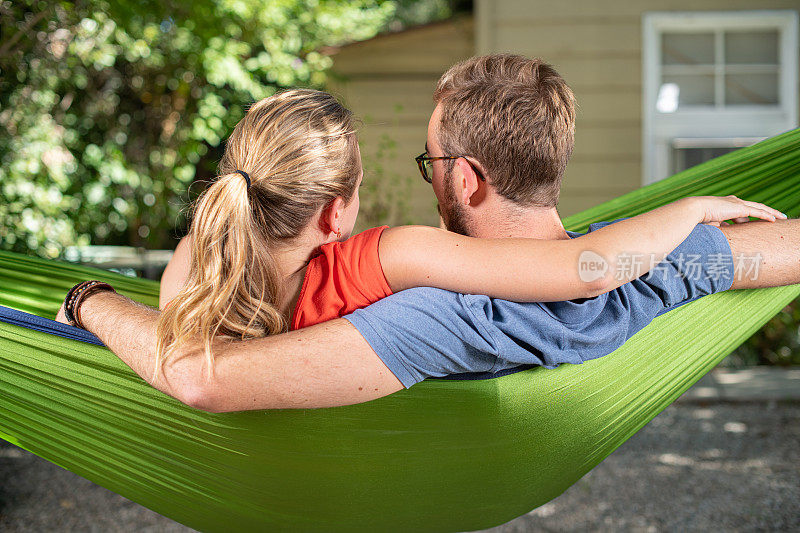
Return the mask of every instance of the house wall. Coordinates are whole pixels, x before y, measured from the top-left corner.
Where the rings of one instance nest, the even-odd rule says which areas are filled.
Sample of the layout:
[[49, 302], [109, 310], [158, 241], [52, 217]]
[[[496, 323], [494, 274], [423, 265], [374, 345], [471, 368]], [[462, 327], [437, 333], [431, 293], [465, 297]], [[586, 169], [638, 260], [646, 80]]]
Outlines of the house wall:
[[[438, 78], [450, 65], [477, 53], [510, 52], [542, 57], [555, 66], [575, 91], [579, 106], [576, 127], [576, 147], [565, 177], [559, 210], [564, 217], [642, 186], [642, 14], [649, 11], [711, 11], [800, 8], [799, 0], [621, 0], [594, 1], [590, 0], [476, 0], [474, 18], [463, 17], [346, 46], [334, 53], [333, 79], [329, 86], [365, 121], [361, 136], [363, 154], [368, 168], [367, 179], [376, 179], [393, 205], [398, 197], [406, 201], [408, 218], [393, 221], [436, 224], [435, 200], [429, 185], [423, 182], [412, 159], [423, 150], [428, 119], [433, 106], [431, 96]], [[395, 146], [382, 149], [378, 147], [389, 139]], [[399, 186], [408, 182], [407, 193]]]
[[411, 222], [438, 226], [435, 198], [429, 184], [424, 182], [413, 158], [424, 151], [428, 120], [433, 109], [432, 95], [439, 77], [449, 66], [474, 54], [474, 31], [472, 17], [461, 17], [345, 46], [333, 54], [334, 65], [328, 89], [341, 98], [364, 122], [359, 136], [365, 167], [365, 180], [378, 180], [380, 193], [395, 206], [405, 203], [404, 215], [393, 219], [394, 223]]
[[566, 174], [559, 208], [562, 215], [572, 214], [639, 187], [642, 182], [642, 14], [651, 11], [716, 11], [794, 9], [800, 8], [799, 0], [627, 0], [571, 0], [476, 0], [476, 53], [509, 52], [541, 57], [553, 64], [574, 90], [579, 106], [574, 154]]

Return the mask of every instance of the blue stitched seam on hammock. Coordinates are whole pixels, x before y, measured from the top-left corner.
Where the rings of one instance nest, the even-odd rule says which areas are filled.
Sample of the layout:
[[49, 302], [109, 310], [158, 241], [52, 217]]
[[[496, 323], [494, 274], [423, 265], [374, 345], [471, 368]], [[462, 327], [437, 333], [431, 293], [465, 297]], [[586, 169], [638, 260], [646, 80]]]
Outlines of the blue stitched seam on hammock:
[[94, 344], [100, 346], [105, 346], [95, 335], [83, 329], [58, 322], [54, 320], [41, 317], [33, 314], [27, 313], [11, 308], [0, 306], [0, 322], [23, 327], [29, 329], [46, 333], [82, 342]]
[[[9, 324], [66, 338], [100, 346], [105, 346], [95, 335], [83, 329], [58, 322], [54, 320], [6, 307], [0, 305], [0, 321]], [[527, 365], [503, 370], [496, 373], [477, 373], [455, 374], [438, 378], [428, 378], [431, 379], [462, 380], [477, 380], [490, 379], [514, 373], [534, 367], [536, 365]]]

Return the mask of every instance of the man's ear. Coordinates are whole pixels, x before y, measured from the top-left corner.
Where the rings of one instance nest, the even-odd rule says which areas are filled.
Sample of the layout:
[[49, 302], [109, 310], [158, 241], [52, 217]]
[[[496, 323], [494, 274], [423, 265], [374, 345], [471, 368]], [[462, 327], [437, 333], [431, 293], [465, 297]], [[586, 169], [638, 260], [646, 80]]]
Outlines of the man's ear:
[[484, 199], [486, 194], [486, 183], [479, 177], [474, 168], [463, 156], [456, 161], [455, 176], [455, 182], [459, 188], [457, 191], [457, 197], [463, 205], [470, 205], [474, 207]]
[[339, 196], [324, 206], [320, 212], [317, 224], [318, 229], [328, 238], [335, 240], [337, 235], [341, 230], [343, 211], [347, 204], [343, 197]]

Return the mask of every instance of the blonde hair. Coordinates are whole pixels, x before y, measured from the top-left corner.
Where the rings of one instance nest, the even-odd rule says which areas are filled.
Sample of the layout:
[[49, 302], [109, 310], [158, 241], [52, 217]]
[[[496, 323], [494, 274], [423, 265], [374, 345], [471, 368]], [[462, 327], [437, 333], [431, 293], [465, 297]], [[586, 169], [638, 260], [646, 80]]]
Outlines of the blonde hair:
[[[227, 141], [218, 176], [195, 202], [190, 230], [192, 259], [186, 283], [160, 316], [157, 327], [157, 349], [154, 380], [165, 362], [180, 346], [200, 340], [210, 369], [213, 373], [212, 342], [218, 336], [244, 339], [285, 332], [289, 327], [277, 306], [282, 296], [283, 282], [272, 254], [276, 248], [298, 237], [318, 211], [339, 196], [349, 200], [353, 197], [361, 169], [353, 114], [327, 93], [306, 88], [282, 92], [253, 104]], [[246, 171], [252, 184], [249, 190], [245, 179], [238, 171]]]

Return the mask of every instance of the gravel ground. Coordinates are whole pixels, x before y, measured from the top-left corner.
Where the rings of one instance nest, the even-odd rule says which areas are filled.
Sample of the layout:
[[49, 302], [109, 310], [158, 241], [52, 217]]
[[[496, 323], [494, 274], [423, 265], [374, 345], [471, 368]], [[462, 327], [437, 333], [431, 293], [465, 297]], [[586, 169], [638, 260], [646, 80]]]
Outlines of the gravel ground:
[[[554, 501], [508, 523], [486, 531], [497, 533], [533, 531], [800, 531], [800, 403], [677, 403], [666, 410], [589, 474]], [[0, 532], [81, 531], [113, 532], [118, 531], [189, 532], [189, 529], [7, 443], [0, 444]]]

